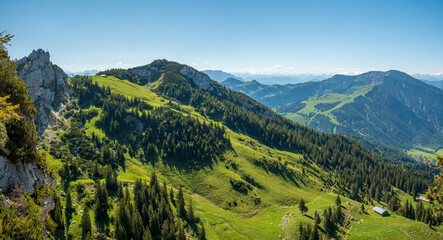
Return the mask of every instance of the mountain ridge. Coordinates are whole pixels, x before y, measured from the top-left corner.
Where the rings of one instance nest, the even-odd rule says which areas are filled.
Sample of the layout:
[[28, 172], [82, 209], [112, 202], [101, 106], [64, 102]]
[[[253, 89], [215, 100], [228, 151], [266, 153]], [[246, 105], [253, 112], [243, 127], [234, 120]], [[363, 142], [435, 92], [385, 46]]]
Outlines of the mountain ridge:
[[[247, 88], [248, 82], [229, 87], [242, 91], [287, 117], [307, 125], [323, 132], [332, 133], [345, 133], [357, 136], [364, 136], [371, 141], [402, 149], [408, 149], [420, 145], [438, 148], [443, 147], [432, 143], [442, 141], [441, 130], [443, 126], [441, 119], [443, 112], [441, 104], [443, 100], [443, 91], [427, 84], [405, 73], [395, 70], [384, 71], [373, 71], [353, 76], [343, 75], [335, 75], [328, 79], [318, 82], [310, 82], [293, 85], [271, 86], [262, 85], [258, 88]], [[369, 124], [369, 115], [377, 121]], [[394, 105], [383, 105], [381, 98], [386, 103], [390, 102]], [[368, 106], [379, 110], [375, 111], [368, 110]], [[398, 110], [398, 116], [393, 114]], [[368, 124], [373, 127], [367, 128]]]

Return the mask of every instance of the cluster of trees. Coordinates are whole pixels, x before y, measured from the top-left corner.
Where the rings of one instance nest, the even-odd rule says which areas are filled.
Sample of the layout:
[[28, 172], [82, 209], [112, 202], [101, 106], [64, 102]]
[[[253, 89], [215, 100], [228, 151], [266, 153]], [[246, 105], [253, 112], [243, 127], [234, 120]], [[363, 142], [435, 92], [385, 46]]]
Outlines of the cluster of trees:
[[[139, 179], [134, 183], [133, 194], [129, 194], [129, 190], [120, 183], [116, 194], [117, 208], [115, 211], [113, 223], [114, 227], [114, 237], [121, 240], [128, 239], [178, 239], [182, 240], [186, 239], [186, 233], [193, 235], [199, 239], [206, 239], [204, 226], [198, 227], [199, 218], [195, 216], [192, 207], [192, 202], [189, 203], [189, 207], [186, 209], [183, 193], [181, 187], [176, 197], [172, 188], [168, 191], [166, 183], [161, 186], [154, 172], [149, 184], [145, 181]], [[98, 183], [96, 189], [95, 217], [96, 221], [102, 221], [107, 219], [110, 206], [106, 189]], [[86, 239], [92, 234], [91, 222], [88, 209], [86, 208], [82, 217], [82, 239]], [[173, 206], [178, 210], [174, 215]]]
[[36, 130], [33, 119], [36, 112], [33, 102], [28, 94], [27, 87], [23, 81], [17, 77], [15, 71], [17, 67], [15, 62], [10, 60], [6, 46], [13, 36], [12, 35], [0, 33], [0, 97], [2, 100], [0, 106], [0, 141], [1, 145], [0, 154], [7, 157], [11, 162], [35, 162], [40, 165], [45, 165], [44, 157], [36, 150], [38, 139]]
[[320, 236], [318, 228], [318, 224], [316, 222], [312, 227], [309, 223], [305, 225], [301, 222], [300, 221], [298, 228], [298, 239], [301, 240], [319, 240], [320, 238]]
[[[322, 223], [322, 227], [325, 234], [329, 237], [336, 236], [336, 233], [344, 223], [345, 216], [341, 208], [341, 201], [338, 195], [335, 202], [336, 204], [333, 208], [329, 207], [323, 213], [323, 221], [319, 214], [315, 210], [314, 217], [314, 225], [308, 224], [306, 226], [301, 222], [299, 223], [298, 232], [298, 239], [309, 240], [316, 240], [320, 239], [319, 234], [319, 224]], [[302, 198], [299, 203], [299, 210], [301, 211], [302, 215], [308, 212], [308, 208], [306, 207], [304, 199]]]
[[432, 207], [425, 208], [422, 202], [420, 201], [417, 202], [415, 208], [414, 208], [413, 204], [408, 201], [405, 202], [403, 207], [397, 198], [393, 198], [388, 205], [388, 209], [392, 211], [396, 212], [400, 215], [409, 219], [419, 221], [424, 223], [429, 224], [430, 227], [440, 225], [443, 221], [443, 213], [439, 211], [435, 211]]
[[[174, 193], [174, 189], [167, 187], [166, 183], [160, 184], [154, 172], [149, 183], [138, 178], [133, 187], [133, 192], [129, 193], [129, 188], [118, 182], [112, 177], [106, 177], [104, 184], [97, 180], [95, 187], [95, 193], [93, 199], [83, 201], [84, 208], [80, 225], [82, 230], [82, 239], [92, 239], [93, 231], [89, 208], [93, 210], [97, 231], [116, 239], [175, 239], [186, 240], [186, 235], [190, 235], [200, 240], [206, 239], [204, 224], [199, 224], [200, 220], [194, 213], [191, 200], [186, 205], [182, 188], [178, 189], [178, 193]], [[71, 189], [67, 188], [65, 208], [63, 208], [61, 196], [56, 194], [54, 198], [55, 207], [50, 213], [46, 222], [52, 235], [63, 239], [69, 227], [71, 216], [75, 209], [72, 202]], [[86, 190], [78, 188], [84, 184], [78, 183], [76, 188], [78, 193], [77, 202], [84, 198], [80, 195]], [[38, 220], [31, 217], [29, 221], [38, 221], [32, 224], [39, 224]], [[115, 232], [109, 230], [112, 223]], [[114, 210], [113, 218], [109, 213]], [[29, 230], [22, 233], [32, 233]], [[112, 202], [118, 203], [114, 207]]]
[[192, 81], [179, 74], [179, 63], [166, 62], [164, 67], [165, 77], [157, 89], [158, 92], [186, 104], [192, 105], [203, 114], [217, 121], [221, 121], [230, 128], [249, 135], [261, 141], [269, 146], [302, 154], [306, 160], [311, 160], [327, 169], [333, 169], [340, 178], [339, 182], [342, 187], [348, 190], [341, 193], [358, 200], [362, 198], [361, 193], [374, 195], [378, 187], [381, 193], [385, 187], [394, 186], [406, 192], [423, 192], [432, 181], [431, 171], [406, 169], [402, 166], [389, 162], [361, 146], [358, 142], [343, 135], [334, 135], [322, 134], [295, 123], [276, 114], [266, 107], [260, 104], [243, 94], [226, 89], [214, 81], [213, 84], [218, 88], [209, 92], [195, 87]]

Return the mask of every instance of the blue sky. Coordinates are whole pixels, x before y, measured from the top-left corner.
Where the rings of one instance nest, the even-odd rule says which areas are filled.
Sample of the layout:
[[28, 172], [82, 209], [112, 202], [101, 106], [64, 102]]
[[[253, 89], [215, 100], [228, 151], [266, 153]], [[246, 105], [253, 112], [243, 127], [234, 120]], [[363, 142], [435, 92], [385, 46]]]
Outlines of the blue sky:
[[0, 30], [15, 35], [8, 50], [13, 58], [20, 58], [39, 48], [50, 51], [52, 61], [68, 71], [76, 71], [89, 69], [126, 68], [149, 63], [155, 59], [164, 58], [193, 66], [199, 69], [219, 69], [234, 72], [269, 73], [352, 73], [373, 70], [396, 69], [410, 73], [443, 73], [443, 1], [277, 1], [208, 1], [110, 1], [46, 1], [0, 1]]

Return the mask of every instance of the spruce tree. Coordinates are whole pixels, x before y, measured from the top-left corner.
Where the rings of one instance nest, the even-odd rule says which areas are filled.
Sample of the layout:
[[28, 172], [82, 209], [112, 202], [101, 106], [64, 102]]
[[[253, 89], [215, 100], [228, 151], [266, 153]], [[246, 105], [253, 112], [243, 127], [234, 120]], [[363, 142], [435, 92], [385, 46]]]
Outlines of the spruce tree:
[[175, 206], [176, 205], [174, 195], [173, 189], [171, 188], [169, 193], [169, 197], [171, 201], [171, 203]]
[[143, 235], [144, 231], [144, 228], [143, 221], [140, 214], [136, 208], [134, 211], [135, 213], [132, 218], [132, 222], [133, 234], [134, 239], [141, 239]]
[[68, 187], [66, 195], [66, 209], [65, 207], [66, 214], [71, 214], [73, 211], [74, 210], [72, 204], [72, 198], [70, 188]]
[[180, 216], [184, 217], [186, 216], [185, 203], [184, 199], [183, 194], [182, 186], [180, 186], [179, 191], [177, 198], [177, 209]]
[[87, 208], [86, 206], [83, 212], [81, 223], [82, 233], [82, 239], [87, 239], [87, 238], [88, 233], [90, 238], [91, 234], [91, 230], [92, 230], [90, 217], [89, 212], [88, 206]]
[[309, 238], [309, 240], [319, 240], [320, 236], [319, 238], [318, 226], [317, 223], [315, 223], [311, 231]]
[[315, 211], [314, 216], [314, 223], [318, 225], [319, 223], [320, 225], [321, 219], [317, 211]]
[[304, 239], [304, 230], [302, 222], [299, 222], [298, 227], [298, 239]]
[[144, 231], [142, 238], [142, 240], [152, 240], [151, 232], [150, 231], [148, 226], [147, 226]]
[[[55, 204], [55, 207], [53, 215], [54, 222], [57, 224], [57, 230], [64, 233], [64, 227], [63, 212], [63, 208], [61, 203], [61, 199], [59, 195], [58, 194], [54, 195], [56, 196], [54, 200]], [[63, 233], [62, 235], [64, 235]]]
[[299, 209], [302, 215], [303, 215], [305, 214], [303, 213], [308, 211], [308, 209], [305, 204], [305, 202], [303, 198], [301, 198], [299, 204]]
[[127, 235], [126, 231], [121, 224], [117, 224], [117, 226], [115, 226], [115, 238], [118, 240], [127, 240]]
[[199, 240], [206, 240], [206, 235], [205, 231], [204, 224], [203, 222], [199, 232], [198, 239]]
[[338, 194], [337, 197], [335, 201], [336, 206], [340, 207], [341, 205], [341, 200]]
[[179, 220], [179, 223], [177, 235], [177, 240], [186, 240], [186, 236], [185, 233], [183, 226]]
[[192, 205], [192, 199], [190, 199], [188, 211], [187, 210], [188, 216], [188, 220], [191, 222], [189, 223], [193, 223], [195, 222], [195, 218]]

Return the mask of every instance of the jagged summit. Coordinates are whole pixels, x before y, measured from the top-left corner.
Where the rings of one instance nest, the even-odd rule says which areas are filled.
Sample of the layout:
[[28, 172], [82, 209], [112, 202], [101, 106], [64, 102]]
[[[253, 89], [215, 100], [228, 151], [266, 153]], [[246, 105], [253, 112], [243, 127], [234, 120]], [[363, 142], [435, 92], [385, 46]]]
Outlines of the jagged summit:
[[37, 50], [33, 50], [30, 55], [17, 61], [17, 74], [26, 84], [30, 93], [31, 98], [34, 102], [37, 113], [35, 117], [35, 122], [37, 130], [41, 135], [50, 123], [51, 112], [57, 112], [61, 105], [63, 99], [68, 93], [68, 76], [61, 68], [51, 62], [49, 52], [39, 49]]

